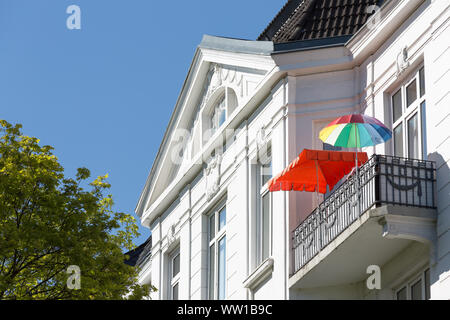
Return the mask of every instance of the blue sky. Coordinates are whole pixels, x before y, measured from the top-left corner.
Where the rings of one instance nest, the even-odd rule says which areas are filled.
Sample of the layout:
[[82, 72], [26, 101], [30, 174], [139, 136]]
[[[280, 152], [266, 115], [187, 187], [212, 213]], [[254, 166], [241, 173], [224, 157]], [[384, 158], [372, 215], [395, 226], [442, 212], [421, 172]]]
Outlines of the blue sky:
[[[40, 138], [42, 143], [54, 146], [56, 155], [66, 171], [66, 175], [74, 177], [77, 167], [88, 167], [94, 177], [108, 173], [117, 210], [132, 213], [151, 167], [197, 46], [200, 42], [203, 34], [250, 39], [255, 39], [284, 4], [286, 0], [261, 1], [257, 0], [204, 0], [182, 1], [127, 0], [0, 0], [0, 118], [12, 123], [21, 123], [25, 134]], [[73, 3], [81, 8], [81, 30], [68, 30], [66, 8]], [[141, 237], [134, 242], [140, 245], [148, 236], [150, 230], [140, 227]]]

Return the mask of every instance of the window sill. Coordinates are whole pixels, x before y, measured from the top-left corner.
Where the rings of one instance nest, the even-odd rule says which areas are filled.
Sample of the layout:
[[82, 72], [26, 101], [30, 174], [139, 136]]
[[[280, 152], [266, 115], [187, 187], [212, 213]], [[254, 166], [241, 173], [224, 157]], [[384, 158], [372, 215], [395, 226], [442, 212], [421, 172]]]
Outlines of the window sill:
[[272, 258], [268, 258], [262, 262], [254, 271], [253, 273], [248, 276], [246, 280], [244, 280], [243, 284], [245, 288], [252, 289], [256, 287], [258, 285], [264, 280], [272, 273], [273, 269], [274, 260]]

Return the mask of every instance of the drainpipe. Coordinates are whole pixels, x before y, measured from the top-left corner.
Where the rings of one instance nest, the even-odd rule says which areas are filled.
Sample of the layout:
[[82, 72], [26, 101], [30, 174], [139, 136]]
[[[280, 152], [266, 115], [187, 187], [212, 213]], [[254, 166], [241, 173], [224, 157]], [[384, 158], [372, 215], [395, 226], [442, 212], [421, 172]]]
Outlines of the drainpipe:
[[[246, 194], [247, 192], [246, 200], [246, 213], [247, 211], [246, 217], [245, 224], [246, 235], [245, 239], [246, 243], [245, 248], [246, 264], [245, 268], [247, 277], [249, 274], [249, 258], [250, 260], [249, 254], [250, 250], [249, 249], [250, 242], [249, 241], [250, 234], [249, 229], [249, 217], [250, 213], [249, 202], [250, 197], [249, 184], [250, 175], [249, 164], [249, 157], [248, 152], [249, 148], [248, 145], [249, 141], [248, 134], [248, 119], [245, 122], [245, 140], [246, 138], [245, 147], [245, 152], [246, 180]], [[251, 296], [250, 290], [248, 287], [246, 290], [246, 300], [249, 300]]]
[[163, 270], [163, 258], [161, 242], [161, 222], [159, 217], [158, 219], [158, 223], [159, 243], [159, 250], [158, 248], [160, 260], [159, 267], [160, 268], [159, 273], [159, 283], [158, 294], [159, 300], [162, 300], [162, 279], [164, 275]]
[[188, 252], [189, 261], [188, 266], [188, 277], [189, 275], [188, 282], [188, 300], [191, 300], [191, 254], [192, 248], [191, 250], [192, 242], [192, 225], [191, 227], [192, 221], [192, 211], [191, 190], [191, 184], [189, 184], [188, 187], [188, 203], [189, 201], [188, 212], [189, 217], [188, 220], [188, 235], [189, 239]]

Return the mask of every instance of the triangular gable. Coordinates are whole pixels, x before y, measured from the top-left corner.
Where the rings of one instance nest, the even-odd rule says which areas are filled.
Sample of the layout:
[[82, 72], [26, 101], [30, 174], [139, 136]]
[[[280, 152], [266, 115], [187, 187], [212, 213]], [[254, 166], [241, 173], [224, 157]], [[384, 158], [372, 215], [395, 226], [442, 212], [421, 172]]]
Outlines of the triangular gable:
[[[205, 36], [197, 51], [168, 126], [156, 158], [137, 206], [136, 213], [140, 216], [166, 189], [170, 187], [192, 167], [193, 160], [199, 157], [205, 138], [204, 134], [205, 126], [205, 116], [210, 112], [215, 100], [219, 98], [221, 94], [232, 94], [236, 102], [235, 111], [245, 104], [269, 70], [274, 66], [270, 53], [273, 47], [272, 43], [221, 38]], [[230, 111], [227, 117], [232, 118], [234, 109]], [[237, 61], [233, 66], [228, 61]]]

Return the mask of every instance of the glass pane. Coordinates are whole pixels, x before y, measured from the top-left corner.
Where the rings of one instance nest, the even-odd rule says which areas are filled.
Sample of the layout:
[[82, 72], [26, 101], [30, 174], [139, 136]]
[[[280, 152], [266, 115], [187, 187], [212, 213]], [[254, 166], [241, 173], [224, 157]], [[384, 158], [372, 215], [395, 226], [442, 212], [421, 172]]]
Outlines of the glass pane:
[[406, 88], [407, 100], [407, 107], [409, 107], [417, 98], [417, 94], [416, 90], [417, 90], [416, 80], [415, 80]]
[[172, 289], [172, 299], [174, 300], [178, 300], [178, 293], [179, 289], [179, 285], [178, 283], [174, 285]]
[[262, 186], [264, 186], [272, 177], [272, 163], [270, 160], [270, 162], [262, 166]]
[[426, 103], [424, 100], [421, 105], [421, 119], [422, 125], [421, 123], [422, 141], [422, 159], [425, 160], [426, 160], [428, 155], [427, 152], [427, 138], [426, 119]]
[[218, 299], [221, 300], [225, 299], [226, 274], [226, 236], [219, 241], [219, 248], [218, 265], [219, 269], [218, 270], [218, 275], [219, 279], [218, 286]]
[[270, 210], [271, 212], [270, 205], [270, 195], [271, 194], [267, 193], [263, 196], [262, 201], [262, 233], [261, 235], [262, 239], [261, 238], [262, 245], [262, 260], [261, 262], [268, 258], [270, 253]]
[[264, 186], [272, 177], [272, 164], [271, 149], [268, 149], [265, 155], [260, 156], [261, 168], [261, 186]]
[[209, 299], [214, 299], [214, 294], [215, 270], [215, 246], [214, 244], [210, 247], [209, 256]]
[[422, 280], [419, 280], [419, 281], [412, 285], [411, 288], [411, 299], [414, 300], [422, 300]]
[[407, 300], [407, 294], [406, 287], [403, 288], [399, 291], [397, 293], [397, 300]]
[[323, 143], [323, 150], [330, 151], [341, 151], [342, 149], [343, 148], [338, 146], [334, 146], [332, 145], [327, 143]]
[[219, 123], [219, 128], [226, 120], [226, 112], [223, 108], [223, 110], [220, 110]]
[[226, 224], [226, 207], [224, 207], [219, 213], [219, 230], [221, 230]]
[[418, 159], [419, 157], [418, 140], [418, 114], [416, 113], [413, 117], [408, 120], [408, 157], [414, 159]]
[[421, 97], [426, 93], [425, 90], [425, 77], [424, 68], [421, 68], [419, 72], [420, 84], [420, 97]]
[[261, 195], [258, 189], [257, 194], [257, 212], [255, 216], [255, 247], [256, 245], [255, 260], [256, 266], [258, 266], [262, 261], [261, 254], [262, 256], [262, 242], [263, 236], [262, 238], [263, 228], [262, 222], [263, 210], [263, 203]]
[[210, 122], [210, 126], [212, 130], [213, 128], [213, 132], [217, 127], [216, 122], [217, 115], [216, 114], [216, 110], [214, 110], [213, 114], [211, 115]]
[[217, 104], [217, 108], [220, 109], [225, 109], [225, 95], [223, 95]]
[[174, 277], [179, 273], [180, 269], [180, 256], [178, 253], [173, 259], [172, 264], [172, 268], [173, 272], [172, 273], [172, 277]]
[[398, 90], [394, 95], [392, 98], [393, 112], [393, 122], [395, 122], [399, 119], [402, 114], [402, 97], [401, 90]]
[[215, 236], [215, 214], [211, 214], [209, 218], [209, 240], [211, 241]]
[[429, 300], [431, 296], [430, 295], [430, 271], [428, 268], [425, 272], [425, 299], [428, 300]]
[[403, 135], [402, 124], [399, 124], [394, 130], [394, 152], [395, 156], [402, 157], [403, 157]]

